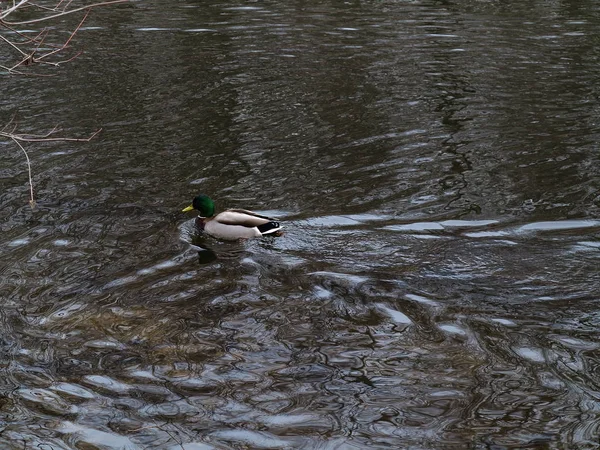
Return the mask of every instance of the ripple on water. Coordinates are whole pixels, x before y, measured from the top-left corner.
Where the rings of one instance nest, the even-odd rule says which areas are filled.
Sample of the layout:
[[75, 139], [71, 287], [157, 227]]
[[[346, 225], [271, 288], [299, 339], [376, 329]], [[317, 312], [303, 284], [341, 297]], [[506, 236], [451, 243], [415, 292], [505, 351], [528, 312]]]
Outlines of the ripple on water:
[[68, 398], [72, 401], [84, 401], [93, 399], [97, 397], [95, 393], [86, 389], [81, 386], [75, 384], [63, 382], [61, 383], [57, 383], [49, 387], [49, 389], [55, 392], [64, 397]]
[[[55, 120], [104, 127], [106, 132], [90, 143], [28, 144], [39, 202], [36, 212], [27, 207], [26, 165], [14, 144], [0, 141], [0, 240], [0, 381], [6, 401], [0, 403], [0, 447], [69, 449], [142, 448], [190, 450], [256, 448], [352, 449], [449, 448], [597, 447], [600, 412], [598, 406], [599, 291], [597, 105], [596, 97], [598, 52], [585, 51], [599, 28], [597, 8], [572, 6], [578, 2], [468, 2], [219, 2], [140, 2], [140, 8], [103, 9], [107, 26], [85, 28], [94, 61], [70, 66], [68, 77], [13, 77], [3, 82], [0, 110], [19, 106], [40, 128]], [[179, 199], [189, 197], [192, 189], [216, 194], [220, 206], [276, 208], [264, 214], [286, 218], [284, 237], [226, 244], [196, 234], [193, 220], [180, 213]]]
[[98, 448], [114, 450], [138, 450], [142, 448], [133, 442], [128, 438], [111, 432], [104, 431], [67, 421], [63, 421], [55, 429], [60, 433], [65, 435], [64, 440], [69, 444], [77, 448]]
[[217, 447], [208, 444], [196, 442], [190, 442], [188, 443], [176, 444], [169, 447], [168, 446], [168, 450], [217, 450]]
[[72, 405], [67, 402], [54, 392], [42, 388], [32, 389], [22, 388], [15, 391], [14, 395], [32, 407], [40, 411], [51, 414], [68, 416], [77, 414], [79, 410], [76, 406]]
[[390, 308], [383, 304], [376, 304], [377, 308], [390, 317], [395, 323], [400, 324], [412, 324], [413, 322], [407, 315], [397, 310]]
[[234, 429], [230, 430], [221, 430], [210, 433], [210, 436], [219, 440], [239, 445], [250, 446], [253, 448], [262, 449], [276, 449], [293, 447], [294, 439], [284, 439], [267, 432], [262, 432], [243, 429]]
[[82, 382], [98, 391], [109, 394], [118, 395], [125, 395], [131, 391], [132, 388], [133, 387], [125, 383], [120, 382], [108, 376], [100, 375], [87, 375], [82, 378]]
[[158, 420], [171, 420], [184, 421], [189, 418], [194, 417], [195, 419], [199, 419], [207, 414], [202, 406], [203, 398], [188, 397], [184, 399], [149, 405], [144, 408], [140, 411], [140, 417]]
[[594, 220], [565, 220], [561, 221], [554, 221], [530, 223], [522, 226], [517, 229], [517, 232], [536, 231], [554, 231], [571, 230], [585, 228], [591, 228], [600, 227], [600, 221]]
[[457, 335], [464, 336], [468, 333], [462, 328], [454, 324], [444, 323], [446, 324], [440, 324], [439, 327], [441, 330], [452, 335]]

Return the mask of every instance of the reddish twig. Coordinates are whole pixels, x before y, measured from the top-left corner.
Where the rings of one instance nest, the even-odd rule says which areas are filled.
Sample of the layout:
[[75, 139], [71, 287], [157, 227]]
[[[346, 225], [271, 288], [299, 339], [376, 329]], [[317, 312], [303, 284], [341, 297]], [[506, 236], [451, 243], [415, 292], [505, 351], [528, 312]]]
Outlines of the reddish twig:
[[[4, 43], [10, 46], [20, 54], [20, 59], [10, 67], [2, 65], [0, 68], [14, 74], [24, 74], [16, 70], [22, 66], [37, 64], [43, 64], [57, 66], [71, 61], [81, 55], [82, 51], [60, 60], [51, 61], [51, 58], [66, 50], [69, 46], [86, 21], [92, 8], [126, 2], [130, 0], [113, 0], [103, 1], [71, 9], [72, 0], [58, 0], [53, 8], [43, 6], [37, 3], [33, 3], [29, 0], [22, 0], [17, 3], [13, 2], [13, 6], [3, 11], [0, 10], [0, 26], [14, 32], [20, 40], [12, 40], [5, 36], [0, 35], [0, 44]], [[46, 29], [42, 30], [34, 37], [28, 37], [21, 32], [15, 30], [14, 26], [48, 21], [76, 12], [84, 12], [84, 16], [63, 44], [46, 43], [50, 31]], [[24, 21], [7, 21], [8, 16], [18, 10], [26, 7], [39, 9], [46, 11], [60, 12], [33, 19]], [[38, 76], [50, 76], [46, 74], [34, 74]], [[51, 48], [42, 50], [42, 47], [49, 47]]]
[[38, 58], [37, 57], [37, 61], [41, 61], [42, 59], [57, 53], [65, 49], [71, 41], [75, 35], [80, 29], [87, 18], [90, 12], [91, 11], [87, 10], [84, 15], [84, 16], [78, 25], [74, 30], [66, 41], [61, 47], [57, 49], [42, 55]]

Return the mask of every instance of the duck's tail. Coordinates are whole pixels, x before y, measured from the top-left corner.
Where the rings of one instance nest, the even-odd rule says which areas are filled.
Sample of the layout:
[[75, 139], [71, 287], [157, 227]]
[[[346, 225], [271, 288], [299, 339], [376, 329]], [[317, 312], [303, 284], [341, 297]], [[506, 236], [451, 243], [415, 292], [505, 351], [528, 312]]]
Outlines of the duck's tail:
[[284, 227], [277, 221], [270, 221], [257, 227], [261, 234], [264, 235], [275, 233], [281, 230]]

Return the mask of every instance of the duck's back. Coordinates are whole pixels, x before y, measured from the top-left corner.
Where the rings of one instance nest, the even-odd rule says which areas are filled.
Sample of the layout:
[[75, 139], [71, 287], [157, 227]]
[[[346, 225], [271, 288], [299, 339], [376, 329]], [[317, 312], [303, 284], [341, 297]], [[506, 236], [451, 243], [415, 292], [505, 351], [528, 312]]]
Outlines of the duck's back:
[[251, 211], [242, 209], [229, 209], [215, 216], [213, 220], [229, 225], [240, 225], [248, 227], [256, 227], [275, 220], [271, 218], [257, 214]]
[[218, 239], [226, 240], [247, 239], [277, 232], [281, 229], [280, 223], [275, 219], [260, 215], [248, 210], [238, 209], [230, 209], [218, 214], [212, 218], [206, 219], [199, 219], [203, 222], [201, 228], [206, 233]]
[[244, 216], [249, 226], [255, 226], [258, 230], [261, 235], [276, 233], [280, 231], [283, 227], [278, 220], [273, 218], [257, 214], [256, 212], [240, 209], [236, 209], [232, 210], [227, 210], [227, 212]]

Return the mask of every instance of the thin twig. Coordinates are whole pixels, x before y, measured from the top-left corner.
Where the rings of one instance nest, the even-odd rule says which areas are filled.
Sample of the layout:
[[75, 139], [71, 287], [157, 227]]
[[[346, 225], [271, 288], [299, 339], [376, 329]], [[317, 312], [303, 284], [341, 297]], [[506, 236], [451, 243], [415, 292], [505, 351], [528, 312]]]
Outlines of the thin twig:
[[30, 3], [31, 6], [38, 8], [42, 10], [49, 11], [53, 12], [57, 10], [54, 8], [47, 7], [39, 4], [37, 3]]
[[12, 67], [13, 70], [23, 64], [27, 65], [36, 62], [34, 56], [36, 52], [44, 42], [45, 38], [48, 36], [49, 32], [47, 29], [44, 29], [38, 36], [34, 41], [36, 45], [32, 52], [29, 54], [23, 53], [24, 57], [23, 59]]
[[33, 210], [36, 203], [34, 195], [31, 164], [29, 156], [21, 142], [54, 142], [58, 141], [69, 142], [90, 142], [102, 129], [100, 128], [86, 138], [79, 138], [57, 137], [55, 138], [49, 137], [58, 132], [61, 131], [58, 125], [56, 126], [45, 135], [38, 135], [16, 134], [16, 123], [13, 127], [12, 132], [8, 132], [4, 131], [14, 122], [14, 116], [2, 129], [0, 132], [0, 137], [7, 138], [15, 142], [25, 155], [28, 168], [30, 191], [30, 204]]
[[18, 71], [8, 67], [0, 65], [0, 68], [5, 69], [8, 73], [12, 74], [23, 75], [21, 76], [41, 77], [53, 77], [57, 75], [53, 74], [48, 74], [30, 73]]
[[[67, 9], [69, 9], [68, 8], [72, 2], [72, 0], [68, 0], [66, 4], [62, 9], [63, 11]], [[65, 0], [60, 0], [58, 4], [56, 5], [54, 9], [56, 10], [60, 9], [59, 8]]]
[[[97, 7], [120, 3], [128, 2], [130, 0], [110, 0], [112, 1], [101, 2], [77, 8], [41, 18], [24, 21], [13, 22], [5, 21], [1, 22], [10, 26], [29, 24], [50, 20], [55, 18], [60, 17], [77, 12], [91, 9]], [[28, 1], [29, 0], [23, 0], [21, 3]], [[7, 16], [5, 15], [0, 17], [0, 19]]]
[[35, 203], [33, 187], [32, 174], [30, 159], [28, 154], [24, 148], [20, 143], [18, 140], [13, 137], [11, 137], [14, 142], [18, 145], [25, 155], [27, 162], [29, 179], [30, 191], [30, 198], [29, 202], [32, 209], [35, 207]]
[[78, 25], [74, 30], [66, 41], [61, 47], [57, 49], [42, 55], [38, 58], [35, 60], [39, 61], [44, 58], [48, 56], [50, 56], [61, 51], [62, 50], [66, 48], [75, 35], [79, 30], [80, 29], [87, 18], [91, 10], [87, 10], [84, 15], [84, 16]]
[[75, 138], [59, 137], [55, 138], [45, 137], [30, 137], [29, 135], [13, 134], [8, 133], [4, 132], [0, 132], [0, 136], [9, 138], [23, 142], [54, 142], [58, 141], [69, 142], [87, 142], [91, 141], [94, 137], [102, 131], [102, 127], [93, 133], [87, 138]]
[[14, 69], [1, 65], [0, 64], [0, 68], [1, 68], [7, 71], [7, 72], [16, 74], [21, 75], [30, 75], [23, 72], [12, 70]]
[[[80, 51], [76, 53], [76, 54], [69, 58], [68, 59], [50, 63], [56, 66], [67, 63], [72, 61], [78, 57], [84, 52], [82, 51]], [[48, 64], [48, 62], [42, 61], [40, 62]]]
[[[28, 0], [22, 0], [17, 3], [13, 0], [13, 7], [0, 12], [0, 26], [12, 31], [24, 41], [19, 42], [0, 35], [0, 44], [3, 42], [11, 46], [20, 53], [21, 57], [12, 67], [0, 66], [11, 74], [22, 74], [18, 69], [22, 66], [36, 64], [44, 64], [57, 67], [73, 60], [81, 55], [81, 50], [75, 54], [57, 61], [53, 61], [49, 59], [68, 48], [75, 36], [81, 29], [86, 21], [92, 8], [126, 2], [130, 0], [112, 0], [90, 4], [82, 7], [69, 9], [73, 0], [58, 0], [54, 9], [43, 7]], [[46, 28], [32, 38], [26, 36], [11, 26], [48, 21], [68, 14], [85, 11], [83, 18], [71, 33], [65, 42], [61, 44], [47, 43], [45, 42], [51, 32]], [[20, 8], [27, 7], [58, 11], [62, 8], [61, 12], [36, 19], [18, 22], [9, 22], [5, 20], [8, 15]], [[51, 76], [47, 74], [33, 74], [37, 76]], [[42, 46], [51, 48], [42, 51]], [[30, 45], [29, 49], [22, 46]]]
[[0, 39], [7, 43], [23, 55], [26, 55], [26, 53], [21, 50], [17, 45], [8, 39], [1, 35], [0, 34]]
[[27, 55], [20, 61], [11, 68], [11, 71], [14, 71], [14, 69], [24, 64], [27, 65], [33, 62], [33, 56], [34, 52], [30, 53], [32, 54]]
[[[62, 131], [63, 130], [59, 128], [59, 125], [57, 125], [51, 130], [44, 135], [24, 134], [19, 134], [20, 137], [33, 138], [46, 138], [60, 131]], [[15, 135], [14, 131], [14, 129], [12, 134]]]
[[13, 12], [20, 8], [24, 5], [30, 1], [28, 0], [22, 0], [22, 1], [15, 5], [13, 2], [13, 7], [9, 8], [1, 13], [0, 16], [0, 20], [2, 20]]
[[16, 114], [13, 114], [13, 115], [9, 121], [4, 126], [0, 131], [1, 132], [5, 131], [8, 127], [12, 125], [15, 120], [16, 116]]
[[42, 29], [36, 36], [32, 38], [17, 30], [16, 29], [9, 26], [5, 23], [2, 23], [2, 26], [21, 37], [22, 38], [26, 40], [24, 42], [14, 43], [16, 45], [25, 45], [29, 44], [33, 42], [37, 42], [41, 35], [48, 32], [47, 28]]

